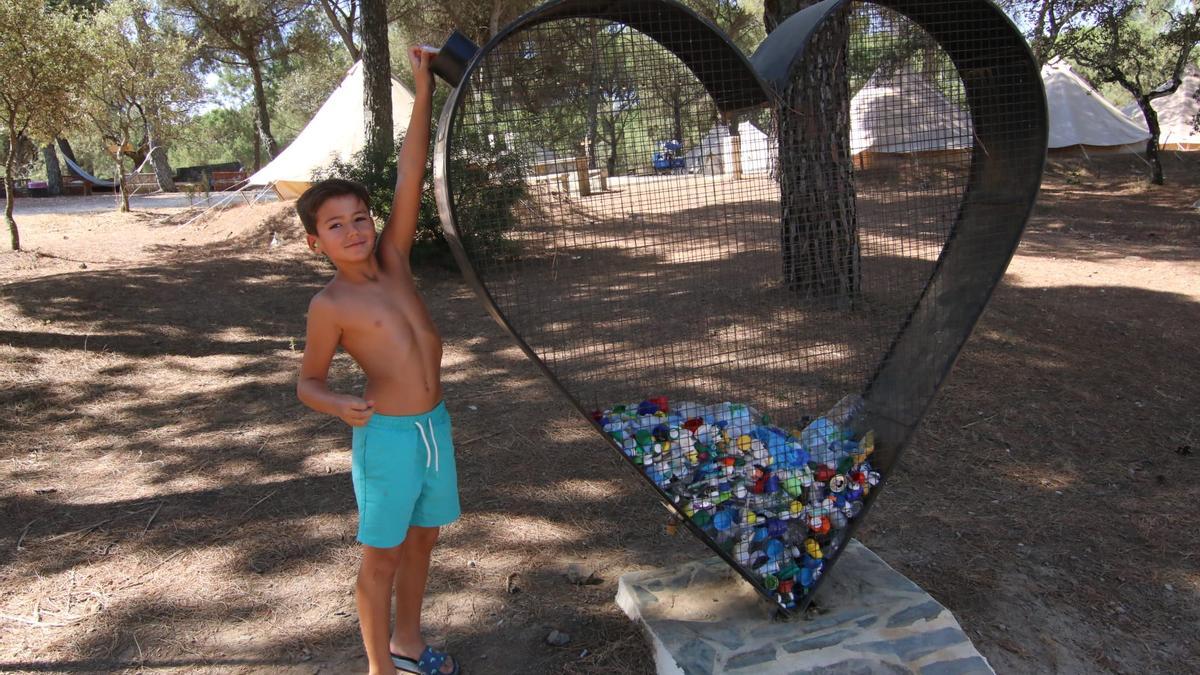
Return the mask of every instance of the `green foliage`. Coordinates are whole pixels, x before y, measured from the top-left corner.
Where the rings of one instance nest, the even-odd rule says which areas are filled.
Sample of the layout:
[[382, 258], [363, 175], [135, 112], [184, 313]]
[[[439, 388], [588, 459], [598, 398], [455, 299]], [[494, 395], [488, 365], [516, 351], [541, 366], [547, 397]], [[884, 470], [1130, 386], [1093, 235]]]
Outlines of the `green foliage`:
[[190, 166], [238, 161], [247, 167], [252, 166], [254, 154], [253, 140], [255, 111], [252, 105], [248, 104], [237, 108], [215, 108], [196, 116], [189, 120], [178, 129], [171, 151], [174, 166]]
[[[192, 43], [175, 28], [173, 17], [162, 16], [149, 0], [115, 0], [89, 18], [87, 30], [75, 41], [80, 48], [96, 56], [97, 62], [81, 85], [84, 112], [115, 163], [114, 178], [121, 186], [121, 210], [129, 210], [123, 177], [128, 171], [125, 165], [126, 156], [133, 158], [133, 170], [147, 154], [158, 153], [158, 161], [166, 158], [161, 152], [166, 141], [201, 98], [202, 89], [198, 74], [193, 67], [195, 52]], [[169, 168], [159, 164], [164, 176], [169, 175]]]
[[1061, 50], [1086, 71], [1093, 80], [1120, 86], [1138, 103], [1148, 124], [1152, 138], [1147, 148], [1147, 157], [1152, 167], [1151, 183], [1164, 184], [1162, 167], [1157, 155], [1159, 127], [1152, 104], [1155, 99], [1173, 93], [1181, 83], [1184, 71], [1200, 41], [1200, 14], [1193, 2], [1172, 0], [1116, 0], [1089, 9], [1078, 24], [1061, 33], [1059, 38]]
[[281, 146], [291, 142], [311, 119], [342, 80], [351, 63], [344, 50], [325, 49], [311, 54], [296, 55], [289, 59], [290, 67], [286, 73], [280, 73], [275, 84], [268, 89], [272, 103], [273, 126]]
[[[310, 12], [309, 0], [163, 0], [165, 8], [182, 22], [192, 27], [200, 58], [210, 67], [230, 66], [245, 70], [250, 76], [256, 115], [256, 132], [251, 138], [256, 148], [265, 148], [267, 161], [278, 152], [278, 143], [271, 128], [271, 115], [268, 91], [273, 71], [281, 67], [286, 71], [288, 59], [297, 52], [320, 47], [328, 42], [323, 25], [314, 12]], [[257, 168], [263, 158], [261, 153], [256, 151], [253, 165]]]
[[763, 19], [764, 3], [760, 0], [682, 0], [683, 4], [688, 6], [701, 16], [709, 20], [719, 28], [747, 55], [751, 55], [766, 36], [765, 25]]
[[455, 208], [455, 216], [463, 246], [476, 257], [482, 256], [504, 258], [514, 254], [516, 249], [506, 235], [518, 225], [517, 211], [526, 205], [527, 187], [525, 180], [525, 165], [516, 153], [494, 146], [484, 134], [462, 134], [461, 129], [457, 138], [459, 152], [448, 160], [447, 173], [452, 179], [450, 187]]
[[1111, 0], [999, 0], [998, 3], [1024, 32], [1035, 58], [1039, 64], [1044, 64], [1056, 57], [1062, 55], [1063, 45], [1060, 39], [1065, 31], [1081, 22], [1095, 6], [1101, 5]]
[[[35, 166], [40, 158], [40, 154], [37, 147], [29, 140], [28, 136], [22, 135], [17, 137], [15, 151], [13, 155], [14, 177], [41, 178], [36, 172]], [[8, 157], [10, 149], [10, 141], [6, 133], [0, 139], [0, 157]]]
[[76, 122], [78, 106], [77, 84], [92, 66], [90, 53], [83, 52], [64, 59], [63, 46], [74, 44], [81, 30], [80, 22], [70, 13], [49, 8], [40, 0], [2, 0], [0, 4], [0, 79], [0, 124], [8, 140], [9, 147], [4, 159], [5, 201], [5, 220], [9, 230], [11, 248], [17, 250], [20, 246], [19, 230], [12, 215], [13, 203], [12, 181], [16, 178], [18, 153], [22, 136], [44, 143]]
[[84, 109], [104, 138], [111, 143], [152, 136], [163, 141], [179, 126], [203, 95], [198, 74], [192, 66], [196, 53], [188, 39], [157, 15], [149, 0], [115, 0], [89, 19], [88, 44], [100, 62], [89, 72], [84, 84]]
[[[514, 210], [525, 195], [525, 184], [518, 159], [510, 153], [471, 153], [453, 160], [449, 169], [455, 180], [454, 184], [458, 221], [473, 225], [463, 233], [465, 247], [480, 247], [493, 252], [508, 251], [505, 235], [516, 225]], [[385, 223], [390, 215], [397, 173], [397, 158], [395, 154], [381, 161], [371, 159], [362, 150], [347, 161], [335, 160], [328, 166], [314, 173], [313, 179], [342, 178], [358, 182], [366, 186], [370, 197], [368, 206], [379, 224]], [[448, 268], [453, 266], [453, 259], [441, 226], [431, 180], [427, 174], [422, 194], [412, 255], [414, 264], [429, 264]], [[401, 147], [403, 139], [398, 137], [396, 147]]]
[[74, 43], [81, 29], [73, 14], [48, 9], [41, 0], [6, 0], [0, 3], [0, 62], [3, 66], [3, 75], [0, 79], [0, 125], [15, 136], [25, 134], [39, 141], [49, 139], [77, 121], [78, 83], [93, 65], [86, 54], [63, 58], [62, 46]]

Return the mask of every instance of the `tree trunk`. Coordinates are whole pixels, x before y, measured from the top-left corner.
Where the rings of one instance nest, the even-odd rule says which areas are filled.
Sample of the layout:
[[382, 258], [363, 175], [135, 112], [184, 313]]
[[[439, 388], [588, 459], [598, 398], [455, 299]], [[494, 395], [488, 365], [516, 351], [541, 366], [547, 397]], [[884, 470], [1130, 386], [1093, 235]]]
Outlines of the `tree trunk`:
[[390, 55], [387, 37], [386, 0], [362, 0], [362, 23], [364, 92], [365, 154], [380, 164], [394, 154], [394, 129], [392, 120]]
[[588, 164], [590, 168], [596, 168], [596, 159], [597, 147], [600, 134], [599, 129], [599, 110], [602, 94], [600, 88], [602, 75], [599, 70], [599, 52], [596, 40], [598, 39], [594, 36], [590, 36], [592, 48], [591, 74], [588, 80], [588, 91], [586, 101], [586, 119], [585, 142], [588, 158]]
[[5, 220], [9, 228], [11, 250], [15, 251], [20, 250], [20, 240], [18, 228], [13, 215], [15, 196], [15, 183], [13, 179], [15, 168], [18, 140], [18, 134], [14, 124], [9, 123], [9, 145], [6, 157], [4, 182], [5, 194]]
[[[262, 66], [256, 55], [252, 55], [247, 59], [252, 75], [255, 104], [257, 115], [257, 131], [260, 138], [265, 141], [268, 158], [274, 158], [278, 150], [278, 145], [271, 131], [267, 100], [262, 75]], [[261, 157], [257, 153], [255, 160], [257, 170], [260, 166]]]
[[[599, 114], [597, 109], [599, 96], [597, 92], [595, 95], [588, 96], [593, 102], [589, 103], [588, 110], [588, 116], [586, 136], [583, 144], [586, 149], [589, 168], [596, 168], [596, 154], [597, 142], [599, 138]], [[615, 146], [611, 150], [615, 152]]]
[[116, 167], [116, 188], [118, 196], [118, 211], [123, 213], [130, 211], [128, 192], [126, 186], [124, 167], [124, 156], [120, 149], [129, 141], [122, 139], [114, 156]]
[[353, 38], [354, 20], [353, 3], [351, 4], [352, 10], [347, 23], [343, 23], [333, 0], [320, 0], [319, 4], [337, 33], [351, 58], [352, 62], [357, 62], [361, 57], [361, 53]]
[[78, 160], [74, 154], [68, 139], [64, 138], [58, 138], [57, 142], [59, 149], [65, 157], [78, 164]]
[[148, 142], [150, 149], [150, 161], [156, 176], [157, 182], [160, 189], [165, 192], [175, 192], [176, 188], [173, 178], [173, 171], [170, 165], [166, 148], [160, 145], [155, 135], [151, 132], [148, 136]]
[[672, 128], [673, 138], [669, 140], [674, 140], [680, 143], [684, 143], [683, 116], [683, 111], [684, 103], [681, 96], [678, 96], [672, 100]]
[[42, 152], [47, 174], [47, 191], [50, 196], [58, 196], [62, 194], [62, 182], [61, 167], [53, 143], [48, 143], [42, 148]]
[[1032, 33], [1031, 50], [1039, 67], [1045, 65], [1047, 58], [1046, 52], [1047, 48], [1044, 31], [1050, 6], [1050, 0], [1043, 0], [1040, 4], [1038, 10], [1038, 16]]
[[489, 40], [494, 37], [499, 33], [501, 12], [503, 8], [503, 4], [502, 0], [492, 0], [492, 8], [489, 16], [488, 35]]
[[[609, 176], [615, 176], [617, 172], [618, 150], [620, 142], [623, 138], [623, 131], [619, 131], [616, 127], [616, 120], [613, 120], [611, 124], [605, 124], [607, 133], [605, 140], [608, 145], [608, 154], [605, 160], [606, 171]], [[595, 162], [593, 159], [589, 165], [591, 168], [595, 168]], [[594, 149], [589, 152], [594, 158], [595, 154]]]
[[1165, 179], [1159, 153], [1159, 141], [1161, 130], [1157, 114], [1152, 105], [1152, 100], [1145, 96], [1138, 98], [1138, 103], [1146, 121], [1151, 136], [1146, 143], [1146, 158], [1151, 166], [1151, 183], [1155, 185], [1164, 185]]
[[[783, 95], [787, 107], [777, 113], [779, 140], [779, 174], [782, 208], [781, 241], [784, 283], [803, 297], [831, 300], [842, 306], [855, 306], [859, 295], [861, 253], [857, 229], [856, 202], [849, 138], [850, 127], [848, 61], [849, 21], [845, 9], [828, 18], [818, 35], [813, 36], [804, 63]], [[797, 10], [814, 3], [810, 0], [769, 0], [764, 4], [767, 27], [772, 29]]]

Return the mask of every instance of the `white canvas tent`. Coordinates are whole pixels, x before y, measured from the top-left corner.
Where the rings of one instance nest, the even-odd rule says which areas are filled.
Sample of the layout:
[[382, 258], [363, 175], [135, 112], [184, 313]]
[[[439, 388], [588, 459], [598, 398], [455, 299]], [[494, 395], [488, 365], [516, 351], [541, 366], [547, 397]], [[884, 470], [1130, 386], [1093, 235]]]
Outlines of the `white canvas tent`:
[[1083, 148], [1087, 152], [1139, 152], [1143, 150], [1149, 133], [1091, 87], [1060, 59], [1044, 65], [1041, 72], [1046, 93], [1050, 126], [1048, 149], [1058, 150]]
[[973, 145], [973, 126], [968, 112], [949, 100], [927, 79], [910, 68], [903, 68], [890, 75], [877, 70], [852, 99], [850, 112], [851, 122], [850, 142], [852, 153], [909, 154], [969, 150]]
[[[1171, 150], [1200, 150], [1200, 133], [1194, 130], [1193, 121], [1200, 110], [1200, 102], [1196, 97], [1200, 88], [1200, 70], [1190, 64], [1185, 71], [1180, 87], [1171, 95], [1153, 100], [1151, 104], [1157, 115], [1160, 128], [1159, 144], [1161, 148]], [[1148, 128], [1138, 103], [1134, 102], [1121, 109], [1144, 128]]]
[[[737, 157], [734, 151], [734, 143], [726, 125], [717, 123], [693, 149], [684, 154], [688, 172], [712, 175], [734, 174]], [[777, 153], [775, 147], [766, 134], [749, 122], [744, 120], [737, 127], [740, 140], [740, 153], [741, 170], [742, 174], [765, 173], [770, 171]]]
[[[283, 200], [296, 198], [310, 185], [313, 171], [325, 167], [334, 159], [346, 160], [365, 146], [365, 137], [363, 95], [364, 83], [361, 60], [350, 68], [343, 80], [292, 143], [269, 163], [249, 178], [248, 184], [254, 186], [273, 186]], [[414, 102], [413, 94], [401, 83], [393, 78], [392, 85], [392, 106], [393, 126], [397, 135], [407, 128]]]

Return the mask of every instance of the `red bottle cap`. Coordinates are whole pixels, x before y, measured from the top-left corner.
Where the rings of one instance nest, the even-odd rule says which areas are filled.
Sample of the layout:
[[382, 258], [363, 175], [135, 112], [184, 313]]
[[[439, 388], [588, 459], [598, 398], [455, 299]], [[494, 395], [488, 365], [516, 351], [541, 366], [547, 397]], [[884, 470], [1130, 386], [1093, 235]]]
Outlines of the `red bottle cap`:
[[751, 489], [753, 493], [758, 494], [763, 494], [766, 487], [766, 483], [768, 479], [766, 475], [763, 475], [755, 481], [754, 485]]

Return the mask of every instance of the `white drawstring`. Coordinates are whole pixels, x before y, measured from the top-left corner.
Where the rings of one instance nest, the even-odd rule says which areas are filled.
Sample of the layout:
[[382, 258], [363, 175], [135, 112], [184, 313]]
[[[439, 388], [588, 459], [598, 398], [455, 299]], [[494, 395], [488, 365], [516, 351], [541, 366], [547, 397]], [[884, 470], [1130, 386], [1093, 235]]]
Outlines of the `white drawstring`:
[[[437, 444], [436, 436], [433, 429], [432, 422], [430, 418], [428, 437], [424, 428], [419, 422], [414, 422], [414, 424], [421, 434], [427, 453], [427, 457], [426, 468], [428, 469], [432, 459], [434, 466], [436, 472], [440, 472], [440, 455]], [[432, 454], [429, 439], [430, 435], [433, 439]]]
[[428, 419], [429, 429], [429, 433], [433, 440], [434, 456], [434, 463], [435, 473], [440, 473], [440, 451], [438, 447], [436, 436], [433, 429], [432, 419]]

